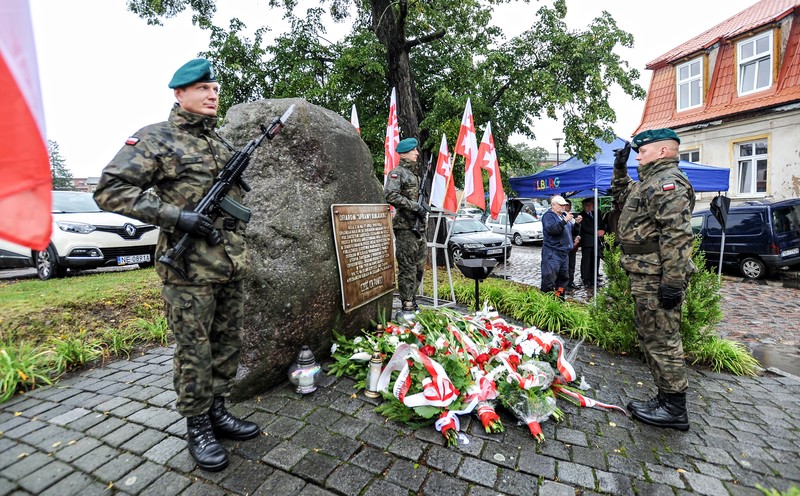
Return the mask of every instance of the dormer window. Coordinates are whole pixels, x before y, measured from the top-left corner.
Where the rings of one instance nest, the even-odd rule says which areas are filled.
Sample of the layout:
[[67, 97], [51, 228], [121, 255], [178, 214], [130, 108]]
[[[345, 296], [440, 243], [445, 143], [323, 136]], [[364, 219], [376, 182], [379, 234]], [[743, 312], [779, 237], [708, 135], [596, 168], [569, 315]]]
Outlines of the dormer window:
[[737, 44], [738, 74], [738, 92], [739, 96], [759, 91], [769, 88], [772, 84], [773, 60], [773, 31], [769, 31], [741, 41]]
[[702, 71], [703, 63], [703, 59], [699, 57], [676, 67], [677, 101], [677, 110], [680, 111], [690, 109], [702, 105], [703, 101], [702, 93], [703, 85]]

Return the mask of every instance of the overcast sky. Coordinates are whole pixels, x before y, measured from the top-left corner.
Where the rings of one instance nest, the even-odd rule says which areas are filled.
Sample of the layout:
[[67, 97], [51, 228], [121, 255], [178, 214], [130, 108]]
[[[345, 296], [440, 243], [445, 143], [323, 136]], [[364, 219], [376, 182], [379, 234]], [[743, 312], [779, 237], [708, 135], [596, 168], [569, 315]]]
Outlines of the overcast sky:
[[[44, 105], [47, 138], [58, 143], [62, 157], [75, 177], [97, 176], [131, 134], [145, 125], [165, 120], [175, 99], [167, 84], [176, 69], [208, 48], [208, 34], [191, 25], [189, 14], [167, 21], [164, 26], [150, 26], [126, 9], [125, 0], [30, 0]], [[644, 68], [646, 63], [753, 4], [756, 0], [697, 1], [693, 0], [647, 3], [640, 0], [567, 0], [569, 12], [567, 22], [572, 29], [581, 29], [604, 10], [609, 11], [621, 28], [633, 34], [636, 48], [619, 50], [619, 54], [642, 73], [639, 83], [647, 91], [652, 73]], [[275, 34], [284, 30], [280, 12], [268, 9], [266, 0], [217, 0], [218, 12], [214, 23], [227, 28], [230, 17], [239, 17], [251, 31], [262, 26], [270, 26]], [[518, 2], [496, 8], [495, 22], [509, 35], [518, 34], [534, 15], [540, 4], [534, 0], [529, 4]], [[619, 117], [613, 129], [622, 137], [629, 137], [639, 124], [644, 101], [632, 101], [619, 90], [612, 93], [612, 103]], [[528, 144], [555, 152], [554, 138], [562, 136], [558, 122], [546, 120], [536, 126], [537, 140]], [[332, 37], [346, 28], [333, 25], [329, 33]]]

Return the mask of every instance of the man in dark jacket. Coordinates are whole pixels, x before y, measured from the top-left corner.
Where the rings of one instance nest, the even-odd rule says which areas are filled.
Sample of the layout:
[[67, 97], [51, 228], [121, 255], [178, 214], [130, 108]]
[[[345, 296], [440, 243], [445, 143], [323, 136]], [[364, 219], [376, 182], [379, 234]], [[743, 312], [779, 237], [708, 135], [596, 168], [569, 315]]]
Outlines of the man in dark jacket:
[[[595, 269], [599, 264], [599, 259], [601, 254], [600, 249], [599, 238], [605, 234], [600, 225], [595, 230], [594, 198], [585, 198], [582, 203], [582, 212], [577, 216], [582, 219], [580, 223], [581, 251], [582, 255], [581, 266], [581, 275], [584, 287], [591, 288], [595, 286]], [[597, 248], [597, 258], [595, 258], [595, 248]]]
[[543, 240], [541, 267], [541, 292], [553, 292], [562, 299], [569, 280], [568, 267], [569, 269], [568, 255], [573, 246], [572, 233], [571, 235], [573, 215], [564, 208], [569, 204], [562, 196], [556, 195], [551, 200], [551, 208], [542, 216]]

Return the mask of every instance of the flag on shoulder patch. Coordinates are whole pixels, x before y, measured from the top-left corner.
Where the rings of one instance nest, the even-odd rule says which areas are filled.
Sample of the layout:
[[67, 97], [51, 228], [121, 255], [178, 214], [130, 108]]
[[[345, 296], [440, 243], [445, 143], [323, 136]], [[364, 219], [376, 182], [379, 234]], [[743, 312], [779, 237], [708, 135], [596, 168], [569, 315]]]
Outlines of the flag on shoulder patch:
[[394, 179], [398, 178], [398, 174], [396, 173], [391, 173], [390, 176], [390, 178]]
[[126, 146], [127, 145], [131, 145], [131, 146], [135, 145], [139, 142], [139, 138], [132, 136], [125, 141]]
[[675, 184], [673, 183], [667, 183], [662, 185], [662, 189], [663, 191], [667, 191], [674, 190], [675, 188]]

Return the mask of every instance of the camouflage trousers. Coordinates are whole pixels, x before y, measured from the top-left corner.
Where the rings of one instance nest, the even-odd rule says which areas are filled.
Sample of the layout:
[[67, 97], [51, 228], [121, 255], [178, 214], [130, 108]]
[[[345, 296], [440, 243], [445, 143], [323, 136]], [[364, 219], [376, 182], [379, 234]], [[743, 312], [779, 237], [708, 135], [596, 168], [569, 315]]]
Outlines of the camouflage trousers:
[[162, 290], [168, 323], [175, 336], [176, 348], [173, 358], [174, 388], [177, 396], [176, 409], [186, 417], [202, 414], [208, 411], [215, 395], [228, 395], [235, 378], [239, 362], [242, 336], [244, 292], [242, 281], [223, 284], [191, 285], [177, 285], [165, 284]]
[[411, 301], [418, 290], [419, 285], [423, 278], [424, 270], [427, 257], [427, 244], [424, 237], [418, 238], [409, 230], [399, 229], [394, 231], [395, 239], [395, 252], [398, 268], [398, 290], [401, 301]]
[[670, 310], [661, 307], [657, 294], [661, 279], [660, 275], [649, 275], [629, 273], [630, 285], [635, 304], [635, 323], [639, 343], [656, 385], [660, 391], [667, 393], [684, 393], [688, 387], [688, 377], [680, 332], [681, 314], [680, 306]]

